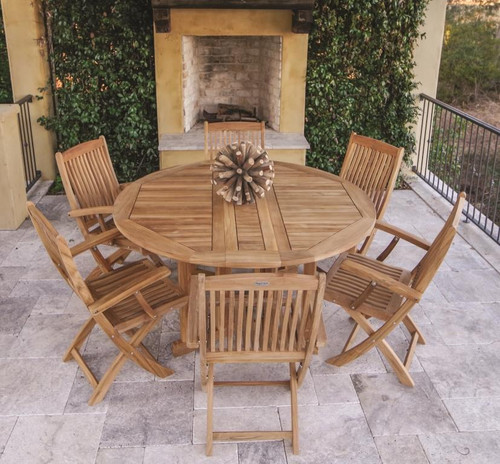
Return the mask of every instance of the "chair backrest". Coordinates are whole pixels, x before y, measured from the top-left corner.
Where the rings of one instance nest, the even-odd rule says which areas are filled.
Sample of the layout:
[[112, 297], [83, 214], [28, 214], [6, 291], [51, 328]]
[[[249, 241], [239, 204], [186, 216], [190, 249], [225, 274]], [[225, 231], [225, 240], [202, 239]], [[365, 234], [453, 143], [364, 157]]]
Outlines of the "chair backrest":
[[268, 358], [270, 354], [280, 352], [285, 362], [287, 353], [297, 355], [308, 362], [316, 341], [319, 327], [325, 283], [325, 275], [314, 276], [294, 274], [249, 273], [207, 277], [202, 274], [198, 275], [197, 294], [199, 321], [200, 353], [203, 360], [206, 353], [225, 353], [228, 359], [236, 359], [243, 354], [248, 362], [256, 362]]
[[[120, 187], [112, 164], [104, 135], [97, 139], [79, 144], [63, 152], [56, 153], [56, 161], [63, 184], [71, 209], [87, 208], [101, 206], [112, 206], [120, 191]], [[95, 221], [95, 219], [86, 218], [86, 221]]]
[[91, 304], [94, 300], [90, 291], [78, 270], [75, 263], [70, 249], [66, 241], [57, 231], [48, 220], [36, 207], [32, 202], [27, 202], [27, 209], [31, 220], [54, 265], [68, 284], [82, 300], [87, 305]]
[[466, 195], [463, 191], [458, 197], [450, 214], [442, 229], [436, 237], [430, 247], [412, 272], [413, 278], [412, 283], [412, 287], [423, 293], [441, 265], [452, 243], [457, 231], [460, 218], [466, 198]]
[[404, 149], [367, 137], [359, 135], [353, 132], [350, 137], [349, 143], [344, 161], [341, 169], [340, 176], [361, 188], [371, 199], [374, 203], [378, 220], [383, 217], [396, 182], [404, 153]]
[[224, 122], [210, 123], [205, 121], [204, 125], [205, 141], [205, 156], [211, 160], [214, 159], [220, 149], [231, 143], [236, 142], [248, 141], [255, 145], [265, 149], [265, 122]]

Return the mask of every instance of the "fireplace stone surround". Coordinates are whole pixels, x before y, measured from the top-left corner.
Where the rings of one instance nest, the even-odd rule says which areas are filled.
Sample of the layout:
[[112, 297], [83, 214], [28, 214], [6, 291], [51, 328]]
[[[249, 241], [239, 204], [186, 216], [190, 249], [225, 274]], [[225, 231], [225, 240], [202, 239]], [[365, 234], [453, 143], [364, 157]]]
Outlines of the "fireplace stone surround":
[[[303, 135], [305, 106], [305, 81], [307, 58], [307, 34], [292, 32], [293, 11], [285, 9], [205, 9], [171, 8], [169, 12], [169, 32], [162, 32], [155, 23], [155, 52], [160, 168], [199, 161], [205, 158], [203, 147], [203, 132], [198, 124], [199, 114], [205, 105], [221, 103], [235, 103], [252, 108], [256, 107], [260, 117], [268, 122], [266, 130], [266, 148], [273, 159], [305, 164], [305, 154], [309, 146]], [[216, 49], [218, 63], [207, 63], [206, 56], [208, 47]], [[198, 54], [202, 57], [196, 64], [186, 62]], [[241, 53], [232, 51], [240, 48], [247, 51]], [[201, 88], [199, 80], [206, 80]], [[185, 53], [191, 47], [191, 53]], [[273, 73], [269, 68], [274, 67]]]

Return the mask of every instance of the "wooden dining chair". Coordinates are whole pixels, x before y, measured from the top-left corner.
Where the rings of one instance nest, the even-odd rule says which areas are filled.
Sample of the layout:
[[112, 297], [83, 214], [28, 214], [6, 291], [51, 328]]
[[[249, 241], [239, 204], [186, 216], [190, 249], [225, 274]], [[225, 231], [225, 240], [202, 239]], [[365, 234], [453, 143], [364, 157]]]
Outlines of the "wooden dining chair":
[[[148, 259], [130, 263], [94, 278], [83, 279], [76, 266], [73, 257], [117, 235], [118, 231], [113, 229], [96, 236], [92, 236], [82, 243], [70, 248], [64, 238], [60, 236], [43, 214], [29, 201], [27, 209], [34, 226], [52, 261], [63, 278], [88, 308], [90, 315], [72, 342], [64, 356], [63, 361], [75, 360], [93, 388], [93, 392], [88, 403], [93, 405], [101, 401], [109, 389], [114, 379], [128, 358], [144, 369], [162, 378], [171, 375], [173, 371], [157, 362], [153, 356], [142, 343], [143, 338], [161, 321], [163, 314], [187, 304], [188, 297], [183, 295], [182, 290], [169, 279], [170, 271], [166, 266], [157, 267]], [[80, 349], [96, 324], [100, 327], [118, 349], [119, 353], [101, 379], [97, 379], [84, 359]]]
[[[211, 456], [213, 440], [232, 440], [291, 439], [293, 451], [296, 455], [299, 449], [297, 391], [304, 379], [314, 350], [321, 318], [322, 302], [325, 285], [325, 276], [322, 272], [318, 276], [265, 273], [248, 273], [207, 277], [203, 274], [193, 277], [191, 285], [189, 314], [191, 318], [189, 340], [199, 339], [202, 387], [207, 391], [207, 435], [206, 454]], [[263, 386], [268, 385], [289, 385], [291, 394], [291, 409], [292, 431], [213, 431], [214, 386]], [[290, 378], [282, 381], [268, 381], [264, 380], [223, 382], [214, 380], [214, 365], [226, 363], [288, 363]], [[198, 315], [198, 325], [192, 322]]]
[[243, 141], [248, 141], [255, 145], [265, 149], [265, 122], [222, 122], [210, 123], [205, 121], [204, 125], [205, 143], [205, 155], [207, 159], [213, 160], [221, 148], [227, 145], [235, 142], [239, 143]]
[[[88, 239], [109, 230], [115, 229], [112, 217], [113, 205], [116, 198], [124, 186], [119, 184], [112, 164], [104, 135], [99, 138], [79, 144], [63, 152], [56, 153], [56, 161], [71, 210], [69, 216], [75, 218], [79, 228], [85, 239]], [[135, 250], [149, 256], [156, 265], [163, 264], [158, 256], [139, 247], [119, 233], [113, 239], [103, 244], [120, 248], [106, 258], [97, 247], [90, 250], [98, 266], [92, 275], [111, 270], [116, 262], [122, 262], [131, 251]]]
[[[347, 150], [339, 177], [349, 181], [361, 188], [371, 199], [374, 203], [378, 220], [382, 220], [397, 179], [405, 149], [396, 147], [387, 143], [354, 133], [351, 134]], [[358, 251], [362, 254], [366, 253], [374, 237], [374, 231], [364, 241]]]
[[[424, 344], [425, 340], [420, 330], [410, 316], [410, 311], [421, 298], [443, 261], [453, 241], [465, 200], [465, 193], [460, 193], [449, 217], [434, 241], [430, 244], [407, 232], [382, 222], [377, 222], [376, 228], [395, 236], [387, 247], [375, 260], [356, 253], [346, 253], [340, 256], [328, 273], [325, 295], [325, 299], [341, 306], [356, 323], [341, 353], [325, 362], [338, 366], [345, 365], [375, 347], [379, 348], [394, 370], [401, 383], [408, 386], [415, 386], [408, 370], [412, 361], [417, 343]], [[425, 255], [412, 270], [390, 265], [383, 262], [401, 239], [426, 251]], [[412, 336], [404, 361], [399, 358], [385, 339], [402, 322]], [[351, 348], [360, 327], [366, 332], [367, 338]], [[385, 322], [377, 330], [368, 322], [371, 317]]]

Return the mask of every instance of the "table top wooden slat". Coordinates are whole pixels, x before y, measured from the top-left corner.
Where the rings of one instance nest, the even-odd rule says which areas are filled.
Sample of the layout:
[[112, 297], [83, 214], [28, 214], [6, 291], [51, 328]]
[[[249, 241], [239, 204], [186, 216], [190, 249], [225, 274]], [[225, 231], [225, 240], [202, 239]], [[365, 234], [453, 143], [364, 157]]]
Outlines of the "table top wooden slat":
[[375, 221], [375, 209], [367, 195], [352, 184], [324, 171], [287, 163], [275, 163], [276, 175], [272, 189], [254, 204], [237, 206], [226, 202], [216, 194], [211, 182], [211, 173], [208, 162], [175, 167], [146, 176], [127, 187], [115, 201], [114, 217], [116, 225], [125, 236], [139, 245], [156, 253], [189, 263], [228, 267], [266, 268], [314, 262], [339, 253], [359, 243], [373, 228]]

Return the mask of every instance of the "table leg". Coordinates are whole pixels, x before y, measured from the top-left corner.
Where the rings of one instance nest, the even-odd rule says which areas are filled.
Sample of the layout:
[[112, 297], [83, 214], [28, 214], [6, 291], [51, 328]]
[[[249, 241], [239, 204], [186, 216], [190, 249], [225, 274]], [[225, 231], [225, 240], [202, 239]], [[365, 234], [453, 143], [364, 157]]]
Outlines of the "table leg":
[[[177, 340], [172, 343], [172, 352], [175, 357], [183, 355], [191, 352], [194, 350], [186, 346], [187, 335], [188, 305], [186, 305], [179, 310], [180, 326], [181, 336], [180, 340]], [[196, 273], [196, 265], [191, 264], [178, 261], [178, 279], [179, 285], [186, 294], [189, 294], [191, 276]]]
[[[323, 316], [321, 315], [320, 323], [316, 345], [313, 352], [314, 354], [318, 354], [319, 348], [325, 346], [327, 341], [326, 329], [324, 323]], [[316, 275], [317, 269], [317, 262], [308, 263], [304, 264], [304, 268], [303, 273], [307, 275]]]
[[312, 262], [310, 263], [306, 263], [304, 264], [303, 273], [307, 275], [316, 275], [317, 264], [316, 262]]

